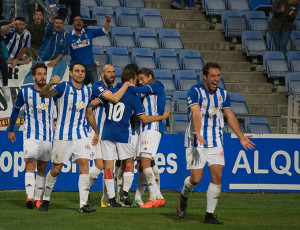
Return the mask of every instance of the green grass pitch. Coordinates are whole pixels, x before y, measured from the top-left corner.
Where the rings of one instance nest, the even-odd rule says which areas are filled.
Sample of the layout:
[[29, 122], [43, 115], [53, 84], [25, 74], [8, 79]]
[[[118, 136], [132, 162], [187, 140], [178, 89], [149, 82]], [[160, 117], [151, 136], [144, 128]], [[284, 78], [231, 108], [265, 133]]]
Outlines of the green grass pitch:
[[[219, 220], [224, 222], [224, 226], [215, 226], [204, 224], [203, 222], [206, 206], [206, 194], [195, 192], [190, 196], [188, 204], [187, 214], [185, 218], [181, 219], [177, 216], [176, 211], [177, 202], [179, 194], [178, 192], [162, 192], [167, 201], [167, 206], [154, 209], [141, 209], [136, 207], [110, 208], [101, 208], [99, 204], [102, 193], [98, 192], [91, 192], [90, 196], [95, 205], [96, 214], [92, 214], [78, 213], [79, 196], [77, 192], [53, 192], [48, 212], [39, 212], [37, 208], [30, 210], [25, 208], [24, 204], [26, 195], [24, 191], [2, 191], [0, 194], [0, 230], [21, 229], [52, 229], [56, 230], [63, 229], [78, 229], [82, 230], [93, 229], [137, 229], [141, 230], [152, 229], [158, 230], [163, 228], [168, 230], [175, 229], [253, 229], [257, 230], [266, 229], [300, 229], [300, 194], [252, 193], [221, 193], [220, 199], [216, 211]], [[145, 194], [144, 200], [147, 199], [148, 194]], [[134, 197], [133, 192], [129, 196]]]

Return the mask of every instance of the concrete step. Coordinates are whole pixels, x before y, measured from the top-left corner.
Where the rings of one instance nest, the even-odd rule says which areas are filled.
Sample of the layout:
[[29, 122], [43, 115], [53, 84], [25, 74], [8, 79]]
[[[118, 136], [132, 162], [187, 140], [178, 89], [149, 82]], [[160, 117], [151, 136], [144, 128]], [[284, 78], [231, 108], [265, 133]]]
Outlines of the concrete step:
[[195, 41], [200, 43], [215, 42], [224, 42], [224, 38], [223, 34], [218, 31], [203, 31], [185, 30], [181, 30], [180, 32], [181, 36], [184, 41]]
[[245, 62], [246, 60], [245, 56], [238, 52], [220, 51], [201, 51], [201, 55], [204, 59], [205, 61], [222, 62], [228, 61], [231, 62]]
[[[226, 89], [230, 92], [247, 93], [272, 93], [272, 91], [273, 85], [270, 83], [260, 83], [262, 82], [256, 83], [227, 83], [225, 80], [226, 85]], [[283, 94], [285, 93], [285, 86], [279, 86], [276, 93]]]
[[[205, 14], [202, 14], [200, 10], [199, 11], [195, 10], [183, 10], [165, 9], [160, 9], [161, 14], [165, 21], [177, 20], [178, 21], [197, 21], [195, 20], [201, 21], [200, 23], [207, 20], [206, 19]], [[171, 2], [170, 0], [169, 2]]]
[[224, 78], [226, 85], [229, 83], [266, 83], [267, 81], [266, 76], [265, 78], [261, 72], [224, 72], [221, 68], [221, 74], [222, 78]]
[[202, 42], [200, 43], [196, 41], [189, 41], [183, 40], [185, 50], [186, 49], [193, 49], [200, 50], [200, 52], [207, 51], [228, 51], [229, 49], [229, 43], [224, 41], [218, 42]]
[[277, 104], [257, 104], [257, 101], [255, 104], [251, 104], [247, 102], [247, 103], [249, 110], [250, 114], [263, 114], [274, 115], [278, 115], [278, 107], [279, 105], [279, 111], [281, 115], [285, 116], [287, 115], [287, 111], [288, 107], [287, 104], [282, 104], [278, 105], [277, 107]]
[[171, 1], [169, 0], [146, 0], [145, 3], [145, 7], [147, 8], [151, 8], [166, 9], [170, 9], [170, 5]]
[[164, 22], [165, 28], [169, 28], [183, 30], [190, 30], [203, 31], [207, 31], [209, 27], [209, 23], [204, 19], [204, 20], [183, 21], [181, 20], [171, 19], [169, 20], [164, 20]]
[[248, 62], [239, 62], [238, 64], [235, 62], [218, 62], [218, 63], [221, 67], [222, 71], [227, 72], [246, 72], [250, 70], [250, 63]]
[[263, 93], [259, 93], [255, 94], [251, 93], [249, 94], [244, 94], [245, 98], [246, 101], [248, 105], [251, 104], [270, 105], [276, 105], [278, 104], [283, 105], [287, 105], [287, 97], [283, 94], [277, 94]]

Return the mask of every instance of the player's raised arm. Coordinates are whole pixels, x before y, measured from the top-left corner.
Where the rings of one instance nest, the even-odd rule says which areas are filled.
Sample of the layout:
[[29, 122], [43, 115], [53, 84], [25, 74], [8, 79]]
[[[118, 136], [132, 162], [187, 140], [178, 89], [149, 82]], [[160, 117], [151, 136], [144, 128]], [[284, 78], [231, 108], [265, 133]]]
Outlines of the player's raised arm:
[[53, 97], [57, 95], [57, 92], [52, 88], [51, 87], [57, 84], [61, 83], [60, 78], [59, 76], [55, 75], [56, 76], [52, 77], [50, 83], [49, 83], [44, 86], [43, 87], [41, 91], [40, 92], [40, 97], [48, 98]]
[[139, 115], [140, 120], [144, 123], [145, 123], [145, 124], [159, 121], [167, 119], [169, 116], [169, 111], [167, 110], [165, 110], [163, 114], [164, 115], [151, 116], [143, 114]]
[[227, 121], [229, 125], [240, 140], [240, 141], [242, 145], [246, 150], [250, 150], [254, 149], [255, 144], [248, 138], [250, 138], [253, 136], [245, 136], [240, 128], [239, 122], [238, 121], [233, 112], [231, 108], [225, 108], [224, 110], [223, 108], [224, 115], [227, 119]]
[[115, 103], [119, 102], [119, 101], [122, 97], [126, 91], [129, 86], [133, 86], [135, 85], [129, 82], [125, 82], [123, 86], [115, 93], [112, 93], [112, 92], [108, 90], [104, 92], [101, 96], [103, 98], [108, 101], [113, 102], [111, 103]]

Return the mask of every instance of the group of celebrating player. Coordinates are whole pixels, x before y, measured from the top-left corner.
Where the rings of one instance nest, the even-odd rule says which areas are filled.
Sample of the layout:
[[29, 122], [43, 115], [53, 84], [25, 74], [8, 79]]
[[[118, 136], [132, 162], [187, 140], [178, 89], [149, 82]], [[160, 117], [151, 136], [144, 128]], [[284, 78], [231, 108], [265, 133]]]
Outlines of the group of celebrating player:
[[[13, 130], [21, 107], [24, 106], [25, 116], [23, 137], [24, 141], [24, 156], [26, 164], [25, 183], [27, 198], [25, 206], [31, 209], [36, 206], [41, 211], [48, 211], [51, 193], [64, 164], [72, 157], [72, 161], [77, 163], [80, 173], [78, 183], [80, 202], [79, 212], [90, 213], [97, 212], [93, 209], [89, 196], [89, 189], [103, 171], [103, 196], [101, 200], [101, 207], [109, 206], [114, 207], [137, 205], [141, 208], [153, 208], [166, 205], [166, 201], [160, 192], [159, 175], [155, 162], [155, 158], [161, 137], [166, 128], [163, 120], [168, 118], [169, 112], [164, 110], [166, 98], [163, 85], [155, 79], [153, 71], [147, 68], [139, 68], [131, 64], [125, 67], [121, 76], [121, 82], [114, 87], [115, 75], [114, 67], [108, 64], [102, 67], [101, 76], [101, 81], [94, 83], [91, 88], [83, 84], [85, 76], [85, 66], [79, 62], [70, 65], [70, 82], [61, 82], [59, 76], [55, 76], [46, 85], [47, 67], [42, 63], [36, 63], [32, 68], [32, 73], [35, 84], [20, 89], [11, 117], [8, 138], [13, 143], [16, 139]], [[211, 181], [207, 194], [207, 212], [204, 223], [223, 224], [213, 215], [221, 189], [222, 168], [225, 164], [222, 143], [223, 112], [229, 124], [240, 139], [242, 145], [247, 149], [254, 149], [254, 144], [240, 130], [238, 122], [230, 108], [230, 100], [226, 91], [216, 86], [220, 80], [220, 67], [215, 63], [208, 63], [203, 67], [204, 83], [192, 87], [188, 93], [187, 101], [189, 108], [190, 124], [187, 128], [185, 141], [187, 160], [187, 167], [192, 175], [185, 180], [183, 190], [180, 196], [177, 209], [178, 217], [184, 217], [186, 212], [188, 198], [193, 189], [201, 180], [204, 166], [207, 162], [211, 170]], [[129, 198], [128, 193], [134, 179], [134, 157], [137, 157], [137, 169], [139, 173], [138, 184], [135, 196], [134, 203]], [[149, 199], [145, 204], [141, 198], [147, 184], [150, 195]], [[55, 106], [57, 110], [57, 121], [53, 135], [53, 117]], [[46, 166], [52, 158], [52, 167], [46, 176]], [[94, 160], [94, 166], [90, 168], [89, 164], [90, 160]], [[117, 187], [117, 200], [115, 196], [115, 187]], [[35, 179], [35, 171], [37, 167], [37, 174]]]

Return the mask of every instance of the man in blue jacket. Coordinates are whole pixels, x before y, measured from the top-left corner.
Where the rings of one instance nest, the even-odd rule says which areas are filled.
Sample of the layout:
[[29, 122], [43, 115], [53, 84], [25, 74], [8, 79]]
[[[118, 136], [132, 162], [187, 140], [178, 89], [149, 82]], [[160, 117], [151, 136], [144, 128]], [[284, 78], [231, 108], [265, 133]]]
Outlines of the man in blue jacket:
[[70, 65], [76, 62], [80, 62], [85, 65], [86, 77], [84, 80], [84, 84], [87, 85], [90, 83], [98, 82], [99, 78], [93, 56], [92, 49], [92, 42], [93, 38], [101, 36], [108, 34], [108, 30], [110, 25], [110, 23], [112, 16], [108, 14], [104, 17], [106, 18], [106, 22], [103, 28], [98, 30], [93, 29], [83, 28], [83, 19], [81, 15], [74, 16], [73, 23], [74, 28], [72, 32], [68, 33], [67, 38], [68, 47], [70, 51], [71, 58]]
[[66, 33], [63, 29], [63, 19], [59, 16], [57, 16], [53, 19], [49, 19], [49, 22], [45, 30], [44, 36], [40, 51], [38, 56], [38, 60], [43, 61], [51, 61], [48, 63], [48, 67], [53, 67], [56, 65], [58, 61], [62, 60], [63, 56], [67, 53], [66, 34]]

